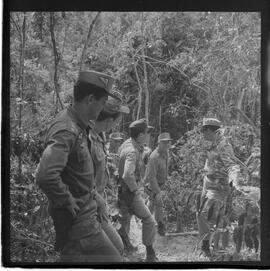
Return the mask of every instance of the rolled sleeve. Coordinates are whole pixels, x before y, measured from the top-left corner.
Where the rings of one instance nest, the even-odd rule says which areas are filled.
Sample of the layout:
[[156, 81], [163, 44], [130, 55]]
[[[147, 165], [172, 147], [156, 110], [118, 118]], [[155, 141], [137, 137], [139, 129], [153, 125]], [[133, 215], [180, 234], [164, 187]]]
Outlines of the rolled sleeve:
[[123, 178], [125, 183], [127, 184], [129, 188], [132, 192], [136, 190], [137, 189], [136, 176], [135, 178], [136, 162], [136, 153], [134, 152], [129, 152], [126, 157], [126, 158], [124, 166], [124, 170], [122, 178]]
[[50, 201], [53, 207], [58, 207], [68, 205], [73, 199], [73, 197], [69, 190], [67, 185], [62, 182], [61, 174], [65, 167], [67, 163], [69, 154], [72, 147], [75, 141], [75, 135], [71, 132], [65, 130], [58, 132], [51, 137], [46, 148], [43, 153], [36, 173], [36, 182], [44, 192]]

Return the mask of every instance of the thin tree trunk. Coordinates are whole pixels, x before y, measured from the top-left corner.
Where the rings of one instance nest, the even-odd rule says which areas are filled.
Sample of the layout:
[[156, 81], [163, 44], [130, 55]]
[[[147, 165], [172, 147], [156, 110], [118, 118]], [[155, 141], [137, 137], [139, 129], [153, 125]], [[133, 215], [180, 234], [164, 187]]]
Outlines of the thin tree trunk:
[[149, 123], [149, 95], [148, 84], [148, 80], [146, 64], [145, 57], [143, 57], [147, 54], [145, 54], [145, 50], [146, 44], [144, 34], [144, 16], [142, 11], [142, 22], [141, 33], [143, 40], [142, 55], [143, 66], [144, 76], [144, 83], [145, 101], [145, 116], [147, 124]]
[[161, 134], [161, 119], [162, 113], [161, 115], [162, 110], [162, 106], [160, 104], [159, 115], [159, 134]]
[[19, 159], [18, 171], [19, 175], [19, 179], [21, 179], [22, 169], [22, 156], [21, 158], [22, 150], [22, 143], [21, 139], [22, 133], [22, 106], [23, 96], [24, 80], [24, 76], [23, 78], [24, 72], [24, 59], [25, 43], [25, 39], [26, 19], [26, 14], [24, 11], [23, 18], [22, 30], [21, 41], [20, 62], [20, 73], [19, 77], [20, 95], [19, 114], [19, 141], [20, 151], [18, 159]]
[[[240, 111], [242, 108], [242, 104], [245, 92], [246, 89], [242, 89], [241, 94], [240, 92], [240, 96], [237, 103], [237, 107]], [[237, 119], [239, 121], [241, 121], [241, 115], [238, 110]]]
[[140, 116], [141, 107], [142, 103], [142, 94], [143, 90], [141, 85], [140, 80], [138, 73], [137, 67], [135, 62], [135, 58], [132, 50], [134, 49], [132, 47], [131, 49], [132, 53], [132, 57], [135, 73], [139, 88], [138, 97], [138, 104], [137, 115], [136, 120], [138, 120]]
[[[67, 21], [66, 16], [66, 14], [63, 12], [62, 15], [63, 13], [65, 14], [64, 17], [63, 16], [63, 15], [61, 16], [64, 18], [65, 22], [64, 33], [64, 39], [61, 52], [62, 57], [63, 61], [65, 59], [64, 57], [64, 53], [66, 42], [67, 33], [70, 25], [69, 21], [67, 24], [68, 19]], [[64, 85], [64, 89], [66, 89], [67, 77], [67, 69], [65, 65], [64, 66], [64, 72], [65, 76]]]
[[54, 75], [54, 82], [56, 98], [56, 112], [58, 112], [58, 101], [62, 110], [64, 107], [60, 98], [59, 91], [60, 93], [60, 86], [58, 80], [58, 65], [60, 60], [59, 53], [58, 55], [56, 44], [54, 32], [54, 22], [55, 24], [54, 17], [54, 13], [52, 12], [50, 12], [50, 30], [52, 43], [53, 47], [54, 59], [55, 66]]
[[89, 28], [87, 38], [84, 44], [84, 46], [82, 52], [80, 64], [79, 69], [79, 74], [83, 66], [83, 64], [85, 60], [85, 53], [91, 36], [92, 30], [101, 12], [97, 12], [96, 16], [95, 17], [91, 23]]

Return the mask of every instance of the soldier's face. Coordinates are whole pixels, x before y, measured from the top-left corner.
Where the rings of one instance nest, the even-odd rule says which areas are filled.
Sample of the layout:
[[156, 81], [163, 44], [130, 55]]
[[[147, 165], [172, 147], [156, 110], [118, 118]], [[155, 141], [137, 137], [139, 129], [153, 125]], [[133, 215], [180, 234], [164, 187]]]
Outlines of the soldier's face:
[[205, 140], [209, 141], [213, 141], [214, 136], [214, 132], [212, 130], [208, 129], [204, 129], [203, 131], [202, 129], [202, 133]]
[[160, 141], [160, 145], [162, 149], [162, 150], [167, 151], [171, 146], [171, 141], [167, 140], [165, 141]]
[[143, 144], [147, 142], [147, 132], [145, 131], [144, 133], [140, 133], [137, 139], [137, 141], [141, 144]]
[[108, 95], [104, 96], [97, 100], [93, 95], [90, 95], [89, 97], [87, 107], [88, 105], [88, 114], [90, 119], [92, 120], [96, 120], [98, 116], [104, 107], [106, 102], [108, 98]]

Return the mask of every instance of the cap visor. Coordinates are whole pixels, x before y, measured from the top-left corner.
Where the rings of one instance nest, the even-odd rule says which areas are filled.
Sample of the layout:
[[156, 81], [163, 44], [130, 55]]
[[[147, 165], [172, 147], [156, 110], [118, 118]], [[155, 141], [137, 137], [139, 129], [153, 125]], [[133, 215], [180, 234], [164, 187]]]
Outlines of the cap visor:
[[126, 106], [121, 105], [119, 109], [119, 112], [127, 114], [131, 113], [130, 112], [129, 108]]
[[119, 101], [121, 101], [121, 100], [118, 96], [114, 95], [106, 90], [105, 91], [107, 92], [108, 96], [110, 96]]
[[152, 126], [147, 126], [147, 132], [149, 133], [153, 131], [154, 129], [154, 127]]

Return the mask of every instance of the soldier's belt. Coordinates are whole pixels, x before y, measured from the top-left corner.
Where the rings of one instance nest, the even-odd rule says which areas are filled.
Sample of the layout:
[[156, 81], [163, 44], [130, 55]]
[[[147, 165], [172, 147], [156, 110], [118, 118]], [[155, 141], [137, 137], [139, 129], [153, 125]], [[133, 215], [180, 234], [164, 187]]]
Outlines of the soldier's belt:
[[[122, 185], [120, 186], [127, 185], [125, 181], [122, 177], [119, 177], [119, 182], [120, 180], [119, 184]], [[140, 182], [140, 179], [137, 179], [135, 180], [137, 184]]]

